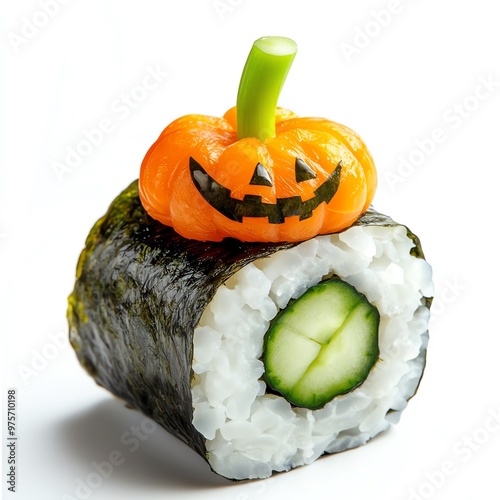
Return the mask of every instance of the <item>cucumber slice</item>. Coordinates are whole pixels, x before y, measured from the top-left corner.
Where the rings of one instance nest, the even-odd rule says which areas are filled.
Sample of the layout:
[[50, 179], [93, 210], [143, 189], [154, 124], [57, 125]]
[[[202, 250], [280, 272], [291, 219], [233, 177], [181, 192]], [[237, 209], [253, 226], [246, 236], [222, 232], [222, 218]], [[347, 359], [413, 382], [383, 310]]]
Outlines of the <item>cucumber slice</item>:
[[265, 337], [263, 358], [267, 383], [270, 388], [280, 393], [291, 403], [297, 406], [312, 409], [320, 408], [337, 396], [351, 391], [364, 381], [379, 357], [378, 334], [380, 317], [377, 309], [367, 301], [366, 297], [358, 292], [349, 284], [337, 278], [332, 278], [312, 287], [279, 314], [272, 324]]

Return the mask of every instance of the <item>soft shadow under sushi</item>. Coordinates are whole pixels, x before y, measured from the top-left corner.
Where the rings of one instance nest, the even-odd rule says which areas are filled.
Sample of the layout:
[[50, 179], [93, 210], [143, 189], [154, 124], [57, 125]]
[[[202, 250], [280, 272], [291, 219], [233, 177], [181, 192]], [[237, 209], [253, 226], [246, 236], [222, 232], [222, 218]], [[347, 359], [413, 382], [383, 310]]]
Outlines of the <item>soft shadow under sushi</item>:
[[[233, 482], [212, 473], [207, 463], [197, 454], [181, 441], [164, 430], [161, 426], [157, 425], [155, 430], [143, 440], [138, 440], [139, 444], [135, 449], [131, 442], [134, 437], [130, 431], [132, 427], [140, 427], [145, 417], [135, 410], [127, 408], [124, 402], [111, 398], [96, 404], [85, 411], [74, 415], [63, 421], [58, 430], [61, 443], [72, 457], [81, 463], [82, 478], [95, 470], [91, 468], [92, 461], [101, 462], [108, 459], [110, 453], [116, 450], [124, 457], [123, 463], [113, 469], [111, 476], [105, 480], [113, 483], [134, 484], [141, 487], [147, 486], [151, 488], [167, 486], [176, 489], [201, 489], [228, 486]], [[123, 439], [123, 434], [128, 432], [127, 439]]]

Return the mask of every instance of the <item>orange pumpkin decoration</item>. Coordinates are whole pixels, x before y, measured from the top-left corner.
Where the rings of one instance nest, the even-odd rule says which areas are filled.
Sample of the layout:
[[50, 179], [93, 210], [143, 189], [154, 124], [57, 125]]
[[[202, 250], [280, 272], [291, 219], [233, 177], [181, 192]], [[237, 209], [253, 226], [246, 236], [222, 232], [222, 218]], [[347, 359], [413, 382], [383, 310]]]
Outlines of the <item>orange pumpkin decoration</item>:
[[[221, 118], [199, 115], [189, 115], [179, 118], [166, 127], [148, 152], [142, 164], [139, 181], [139, 193], [144, 208], [155, 219], [172, 227], [184, 237], [205, 241], [219, 241], [227, 237], [248, 241], [300, 241], [322, 234], [337, 232], [350, 226], [370, 206], [378, 182], [373, 160], [361, 138], [352, 130], [335, 122], [321, 118], [302, 118], [275, 105], [283, 79], [272, 101], [272, 123], [260, 120], [253, 129], [256, 133], [239, 133], [244, 127], [238, 115], [245, 109], [245, 99], [240, 99], [243, 77], [237, 107], [232, 108]], [[249, 106], [259, 106], [254, 89]], [[245, 70], [251, 61], [250, 55]]]

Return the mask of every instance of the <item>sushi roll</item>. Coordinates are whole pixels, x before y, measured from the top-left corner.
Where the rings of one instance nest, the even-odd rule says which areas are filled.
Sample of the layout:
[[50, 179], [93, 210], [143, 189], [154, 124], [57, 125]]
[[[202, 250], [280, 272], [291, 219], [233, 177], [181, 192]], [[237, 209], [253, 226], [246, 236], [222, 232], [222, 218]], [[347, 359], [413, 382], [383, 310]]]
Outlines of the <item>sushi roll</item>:
[[314, 462], [318, 457], [360, 446], [396, 422], [419, 386], [425, 365], [432, 286], [431, 268], [425, 259], [419, 239], [409, 229], [370, 207], [376, 185], [374, 162], [360, 137], [349, 128], [324, 119], [301, 118], [275, 106], [282, 80], [273, 91], [271, 122], [246, 120], [246, 106], [257, 99], [244, 76], [256, 66], [267, 76], [276, 65], [284, 78], [296, 49], [291, 40], [271, 37], [257, 41], [246, 64], [236, 107], [221, 119], [192, 114], [175, 121], [164, 130], [145, 157], [139, 177], [113, 201], [107, 213], [93, 226], [77, 265], [77, 277], [68, 308], [70, 340], [80, 362], [97, 383], [147, 415], [198, 453], [216, 473], [232, 480], [261, 478]]
[[174, 230], [155, 221], [142, 209], [136, 181], [113, 202], [107, 214], [93, 227], [78, 265], [78, 278], [69, 302], [70, 339], [80, 362], [97, 383], [145, 413], [200, 454], [218, 474], [233, 479], [261, 478], [315, 461], [319, 456], [359, 446], [395, 422], [416, 390], [424, 369], [431, 288], [430, 268], [424, 259], [418, 239], [405, 227], [371, 210], [342, 233], [319, 236], [301, 243], [245, 243], [234, 239], [221, 242], [199, 242], [181, 237]]

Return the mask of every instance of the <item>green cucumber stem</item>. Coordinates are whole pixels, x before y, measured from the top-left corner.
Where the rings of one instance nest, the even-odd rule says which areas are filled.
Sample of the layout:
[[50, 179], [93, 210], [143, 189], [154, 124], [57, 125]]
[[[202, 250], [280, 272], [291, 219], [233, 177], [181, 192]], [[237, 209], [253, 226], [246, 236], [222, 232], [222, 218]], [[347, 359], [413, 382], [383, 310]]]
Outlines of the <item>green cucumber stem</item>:
[[262, 141], [275, 135], [275, 115], [278, 98], [297, 51], [297, 45], [293, 40], [283, 37], [272, 36], [260, 38], [254, 42], [243, 70], [238, 91], [237, 102], [237, 138], [254, 137]]

